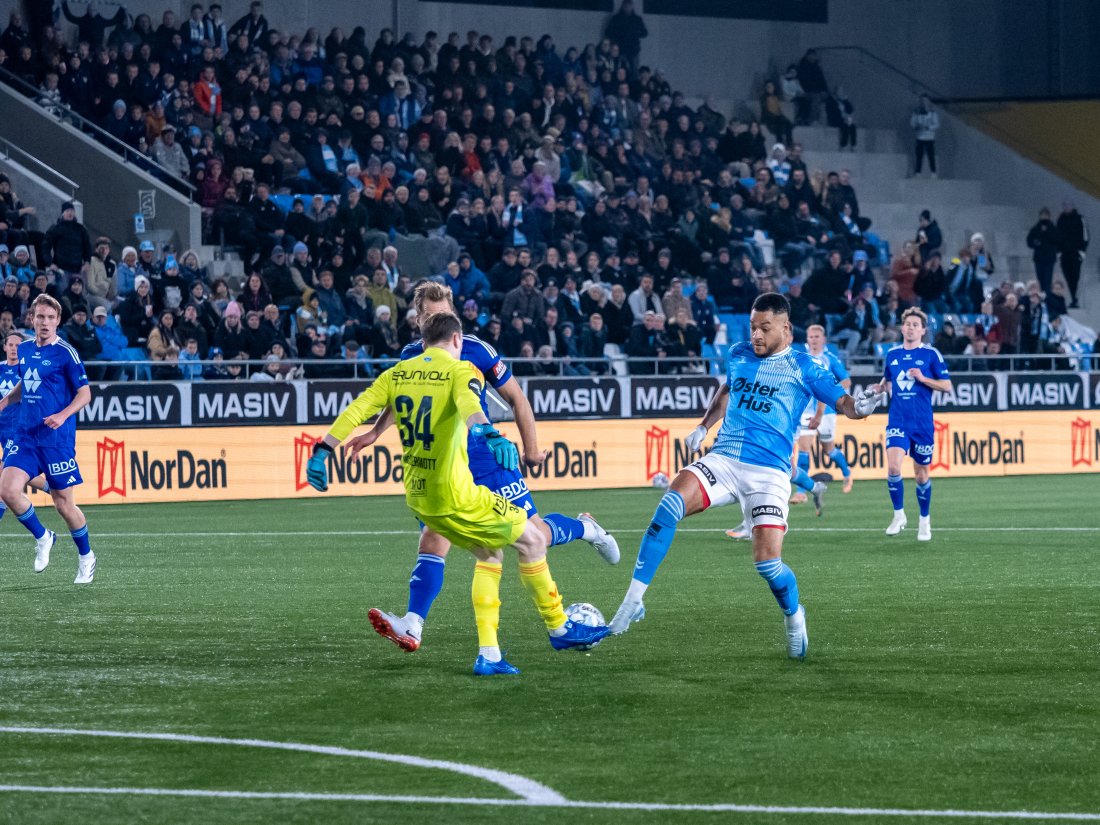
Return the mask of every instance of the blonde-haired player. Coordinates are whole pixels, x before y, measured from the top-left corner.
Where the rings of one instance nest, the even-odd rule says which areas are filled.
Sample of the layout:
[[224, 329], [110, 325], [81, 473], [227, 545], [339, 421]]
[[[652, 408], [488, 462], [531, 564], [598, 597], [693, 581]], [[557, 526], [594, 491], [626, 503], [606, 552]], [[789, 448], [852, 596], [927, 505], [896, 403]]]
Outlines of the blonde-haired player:
[[540, 613], [554, 649], [587, 648], [599, 642], [608, 633], [606, 626], [590, 627], [569, 622], [562, 608], [562, 598], [546, 563], [547, 538], [522, 510], [486, 487], [476, 485], [468, 465], [467, 430], [483, 440], [499, 464], [508, 470], [518, 467], [518, 450], [491, 425], [480, 404], [484, 378], [470, 363], [460, 360], [463, 338], [459, 318], [449, 313], [436, 313], [423, 323], [424, 354], [400, 363], [384, 373], [340, 414], [322, 441], [316, 445], [306, 473], [310, 484], [319, 491], [327, 490], [327, 460], [333, 451], [353, 430], [384, 409], [392, 409], [403, 446], [404, 483], [407, 505], [424, 525], [453, 544], [471, 551], [478, 559], [472, 592], [480, 649], [473, 671], [478, 675], [513, 674], [520, 672], [501, 657], [497, 633], [499, 622], [499, 584], [503, 547], [513, 546], [519, 555], [521, 580]]

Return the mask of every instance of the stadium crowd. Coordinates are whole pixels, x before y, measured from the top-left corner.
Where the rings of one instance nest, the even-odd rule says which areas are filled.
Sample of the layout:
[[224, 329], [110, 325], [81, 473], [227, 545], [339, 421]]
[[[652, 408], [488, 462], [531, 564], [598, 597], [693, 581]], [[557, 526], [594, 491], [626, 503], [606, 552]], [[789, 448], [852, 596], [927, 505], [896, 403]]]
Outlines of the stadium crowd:
[[[27, 303], [45, 290], [65, 307], [63, 332], [86, 360], [117, 362], [98, 377], [233, 378], [246, 374], [236, 359], [267, 359], [259, 379], [370, 374], [366, 359], [393, 359], [417, 333], [409, 278], [398, 261], [397, 237], [450, 238], [457, 253], [434, 278], [451, 286], [465, 327], [520, 363], [519, 375], [608, 373], [611, 354], [633, 355], [632, 373], [700, 371], [724, 325], [732, 338], [758, 293], [780, 289], [790, 297], [797, 334], [820, 322], [849, 357], [899, 339], [900, 314], [913, 305], [932, 314], [944, 354], [1048, 353], [1092, 349], [1097, 334], [1070, 318], [1088, 234], [1081, 217], [1068, 202], [1055, 223], [1046, 212], [1027, 238], [1035, 252], [1036, 280], [997, 283], [995, 262], [980, 232], [961, 250], [944, 249], [943, 231], [927, 210], [895, 256], [862, 214], [850, 171], [811, 168], [792, 132], [822, 119], [838, 129], [839, 148], [856, 149], [855, 111], [841, 89], [830, 86], [812, 50], [762, 89], [759, 119], [726, 118], [708, 101], [693, 109], [662, 75], [637, 61], [646, 26], [626, 0], [599, 42], [560, 53], [552, 37], [510, 36], [498, 45], [489, 34], [399, 36], [385, 28], [371, 44], [363, 27], [291, 34], [270, 24], [259, 1], [231, 24], [218, 4], [194, 4], [185, 21], [166, 10], [158, 27], [146, 16], [61, 8], [78, 33], [71, 43], [57, 26], [34, 43], [15, 11], [0, 38], [0, 74], [32, 85], [42, 106], [75, 112], [197, 189], [206, 242], [236, 248], [246, 265], [243, 285], [215, 277], [197, 253], [89, 238], [69, 203], [46, 232], [35, 232], [35, 217], [1, 177], [0, 331], [26, 324]], [[913, 115], [917, 142], [930, 140], [920, 109]], [[1069, 288], [1053, 274], [1058, 257]], [[158, 361], [152, 371], [126, 362]]]

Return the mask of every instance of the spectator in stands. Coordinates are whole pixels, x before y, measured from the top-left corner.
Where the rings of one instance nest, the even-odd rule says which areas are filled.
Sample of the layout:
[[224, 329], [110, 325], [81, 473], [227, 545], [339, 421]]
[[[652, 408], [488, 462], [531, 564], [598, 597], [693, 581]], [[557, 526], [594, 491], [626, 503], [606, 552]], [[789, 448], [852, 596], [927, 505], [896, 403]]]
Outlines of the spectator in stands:
[[833, 332], [833, 339], [838, 345], [844, 348], [849, 358], [856, 355], [861, 349], [865, 351], [875, 344], [880, 336], [870, 305], [862, 295], [857, 295], [853, 300], [851, 308], [837, 323]]
[[927, 156], [930, 174], [933, 179], [937, 178], [935, 148], [936, 134], [940, 126], [938, 113], [933, 107], [929, 95], [923, 94], [919, 97], [918, 105], [910, 116], [910, 125], [914, 132], [915, 142], [915, 174], [919, 176], [922, 172], [923, 164], [923, 159]]
[[371, 348], [375, 357], [380, 359], [395, 358], [400, 355], [401, 346], [390, 308], [387, 304], [376, 305], [375, 312], [375, 321], [372, 331], [372, 339]]
[[37, 270], [31, 261], [28, 247], [23, 244], [14, 248], [12, 258], [12, 267], [15, 275], [21, 284], [28, 284], [33, 281]]
[[241, 304], [231, 300], [227, 305], [214, 337], [214, 345], [229, 359], [235, 358], [239, 353], [247, 351], [248, 337], [242, 321], [242, 313]]
[[949, 279], [942, 266], [942, 256], [939, 250], [933, 250], [927, 258], [923, 258], [922, 266], [914, 284], [913, 289], [919, 299], [921, 307], [930, 315], [941, 315], [950, 311], [950, 304], [947, 294]]
[[995, 268], [993, 258], [986, 248], [984, 236], [980, 233], [973, 233], [970, 239], [969, 246], [971, 259], [983, 280], [994, 273]]
[[641, 16], [635, 12], [633, 0], [623, 0], [618, 11], [609, 20], [605, 29], [605, 37], [619, 48], [619, 55], [626, 65], [628, 71], [633, 72], [637, 67], [641, 40], [648, 36], [648, 31]]
[[518, 313], [526, 325], [532, 325], [537, 317], [541, 319], [545, 314], [545, 299], [541, 292], [536, 288], [536, 273], [532, 269], [527, 269], [522, 272], [519, 285], [510, 291], [504, 296], [501, 312], [504, 317], [511, 319]]
[[798, 79], [807, 99], [807, 112], [808, 118], [807, 125], [817, 122], [820, 118], [820, 110], [823, 103], [828, 94], [828, 84], [824, 75], [817, 52], [809, 48], [799, 62], [797, 72]]
[[154, 160], [169, 173], [177, 177], [186, 179], [190, 176], [191, 166], [183, 149], [176, 141], [176, 131], [173, 125], [167, 124], [153, 143], [152, 154]]
[[87, 231], [82, 224], [77, 221], [74, 202], [68, 201], [62, 204], [60, 218], [46, 233], [43, 245], [47, 268], [60, 275], [62, 288], [70, 275], [81, 273], [92, 254], [91, 242]]
[[993, 312], [997, 319], [997, 325], [1000, 333], [1001, 353], [1006, 354], [1014, 354], [1019, 352], [1021, 333], [1022, 320], [1024, 309], [1020, 306], [1018, 297], [1013, 290], [1005, 294], [996, 293], [993, 303]]
[[857, 143], [857, 129], [854, 114], [854, 106], [842, 86], [837, 86], [826, 100], [826, 115], [829, 126], [838, 129], [838, 147], [841, 152], [849, 148], [852, 152], [856, 151]]
[[176, 331], [179, 338], [185, 345], [190, 338], [196, 342], [197, 352], [203, 358], [209, 350], [209, 335], [199, 318], [198, 307], [193, 303], [189, 302], [185, 306], [176, 326]]
[[943, 242], [942, 232], [936, 220], [932, 218], [930, 211], [926, 209], [920, 213], [918, 220], [918, 229], [915, 242], [917, 244], [921, 260], [927, 260], [932, 252], [941, 249]]
[[983, 300], [980, 306], [980, 311], [975, 319], [975, 331], [978, 336], [987, 339], [995, 338], [996, 340], [1000, 340], [1000, 331], [997, 327], [999, 319], [994, 312], [994, 306], [991, 300]]
[[91, 311], [84, 292], [84, 281], [82, 275], [73, 275], [69, 280], [69, 284], [61, 294], [59, 298], [62, 308], [62, 319], [67, 320], [70, 315], [78, 309], [84, 309], [86, 315]]
[[811, 310], [819, 310], [827, 315], [843, 315], [849, 308], [847, 297], [850, 281], [850, 274], [842, 267], [843, 259], [839, 250], [833, 250], [824, 265], [815, 270], [807, 280], [803, 288], [805, 297]]
[[[87, 305], [77, 305], [70, 318], [61, 329], [61, 334], [73, 347], [84, 362], [96, 360], [102, 350], [102, 346], [88, 317]], [[103, 368], [88, 368], [90, 380], [102, 380], [103, 374]]]
[[1060, 278], [1054, 280], [1050, 292], [1047, 293], [1044, 299], [1047, 307], [1049, 316], [1051, 320], [1065, 314], [1069, 308], [1066, 299], [1066, 289], [1065, 282]]
[[377, 311], [380, 306], [389, 306], [391, 319], [398, 313], [399, 303], [396, 295], [389, 285], [386, 271], [378, 266], [373, 272], [371, 285], [367, 288], [367, 293], [373, 305], [375, 314], [375, 320], [377, 320]]
[[1038, 222], [1029, 230], [1026, 240], [1027, 245], [1032, 251], [1033, 261], [1037, 278], [1043, 291], [1049, 291], [1052, 283], [1054, 266], [1057, 260], [1059, 249], [1059, 240], [1057, 228], [1052, 220], [1049, 209], [1042, 207], [1039, 212]]
[[152, 361], [164, 361], [168, 359], [169, 354], [174, 354], [177, 358], [182, 346], [178, 333], [175, 329], [176, 314], [174, 309], [166, 308], [161, 312], [157, 323], [150, 332], [147, 343], [147, 348]]
[[969, 314], [977, 311], [984, 299], [984, 274], [979, 273], [972, 260], [970, 247], [960, 250], [948, 273], [948, 297], [953, 309], [958, 313]]
[[1051, 334], [1050, 320], [1046, 305], [1043, 299], [1043, 294], [1037, 288], [1028, 292], [1023, 308], [1020, 333], [1020, 351], [1026, 353], [1041, 353], [1048, 352], [1052, 349], [1049, 345]]
[[[670, 345], [670, 352], [675, 351], [677, 357], [698, 358], [702, 350], [702, 334], [689, 314], [689, 310], [681, 305], [672, 320], [666, 325], [666, 336]], [[701, 361], [693, 361], [675, 368], [680, 372], [701, 372], [705, 371]]]
[[708, 344], [713, 344], [717, 330], [717, 324], [716, 320], [717, 308], [714, 299], [710, 297], [707, 281], [697, 281], [690, 299], [690, 311], [704, 342]]
[[629, 295], [628, 302], [636, 326], [643, 324], [647, 313], [664, 318], [661, 300], [654, 290], [654, 280], [651, 274], [643, 273], [638, 280], [638, 287]]
[[760, 97], [761, 122], [774, 137], [778, 144], [789, 145], [793, 143], [792, 123], [783, 112], [782, 105], [783, 99], [774, 82], [770, 80], [764, 83], [763, 90]]
[[1056, 224], [1062, 272], [1069, 289], [1071, 299], [1070, 308], [1079, 308], [1078, 287], [1081, 271], [1089, 241], [1089, 234], [1084, 220], [1071, 201], [1067, 199], [1063, 203], [1063, 208]]
[[589, 314], [587, 323], [581, 333], [577, 349], [578, 358], [582, 359], [579, 363], [585, 367], [590, 374], [599, 375], [606, 374], [610, 368], [605, 355], [605, 348], [608, 343], [608, 332], [602, 315], [598, 312]]
[[[1085, 352], [1095, 352], [1098, 338], [1096, 331], [1082, 323], [1077, 321], [1068, 314], [1064, 314], [1051, 321], [1052, 332], [1051, 343], [1064, 353]], [[1078, 368], [1079, 364], [1072, 362], [1074, 368]]]
[[791, 171], [791, 165], [788, 158], [785, 144], [778, 142], [772, 145], [770, 157], [767, 162], [767, 168], [771, 173], [774, 184], [781, 188], [787, 186]]
[[[125, 352], [130, 343], [116, 321], [104, 306], [98, 306], [93, 310], [92, 323], [100, 348], [98, 357], [103, 361], [118, 362], [128, 360]], [[122, 367], [107, 367], [104, 372], [102, 379], [110, 381], [119, 380], [122, 376]]]
[[651, 375], [658, 371], [662, 374], [671, 373], [671, 365], [660, 363], [668, 357], [669, 344], [664, 330], [665, 318], [652, 310], [645, 310], [640, 322], [633, 326], [626, 348], [626, 355], [638, 360], [630, 362], [628, 368], [631, 375]]
[[896, 284], [899, 301], [906, 306], [917, 305], [917, 294], [915, 290], [916, 281], [921, 269], [921, 257], [914, 242], [906, 241], [901, 250], [895, 257], [892, 263], [889, 279]]

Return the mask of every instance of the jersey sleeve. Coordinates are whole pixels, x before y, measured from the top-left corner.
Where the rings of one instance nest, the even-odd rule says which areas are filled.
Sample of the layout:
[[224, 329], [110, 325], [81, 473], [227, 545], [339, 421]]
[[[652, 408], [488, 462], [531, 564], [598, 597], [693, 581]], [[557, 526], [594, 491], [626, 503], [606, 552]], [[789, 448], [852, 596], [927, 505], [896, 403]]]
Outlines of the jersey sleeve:
[[513, 377], [510, 369], [492, 346], [476, 338], [467, 338], [463, 340], [468, 344], [464, 347], [463, 358], [473, 364], [485, 377], [488, 384], [497, 389]]
[[807, 356], [802, 362], [803, 375], [807, 387], [816, 399], [831, 407], [835, 407], [836, 402], [847, 393], [830, 370], [823, 368]]
[[936, 379], [950, 379], [948, 366], [939, 350], [933, 348], [929, 366], [930, 366], [931, 378]]
[[386, 371], [344, 409], [330, 428], [329, 434], [342, 442], [359, 426], [386, 407], [390, 400], [392, 385], [391, 371]]
[[469, 362], [461, 361], [453, 373], [452, 388], [452, 396], [463, 422], [476, 413], [482, 413], [481, 396], [483, 385], [476, 369]]
[[71, 358], [66, 360], [64, 368], [65, 377], [74, 393], [77, 390], [89, 384], [86, 368], [75, 351], [70, 351]]

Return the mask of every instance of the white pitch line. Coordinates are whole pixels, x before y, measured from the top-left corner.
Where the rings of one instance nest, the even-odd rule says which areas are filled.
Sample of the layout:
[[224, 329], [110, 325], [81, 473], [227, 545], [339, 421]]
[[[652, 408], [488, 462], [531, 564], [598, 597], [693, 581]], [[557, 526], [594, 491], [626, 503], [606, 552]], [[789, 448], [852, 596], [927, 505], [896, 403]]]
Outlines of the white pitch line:
[[238, 746], [293, 751], [365, 759], [402, 764], [413, 767], [445, 770], [491, 782], [529, 802], [547, 804], [564, 802], [565, 798], [552, 789], [526, 777], [492, 769], [450, 761], [429, 759], [414, 756], [298, 743], [166, 733], [8, 726], [0, 726], [0, 733], [11, 733], [41, 735], [79, 736]]
[[63, 786], [0, 785], [0, 792], [83, 795], [136, 795], [140, 796], [261, 800], [327, 801], [537, 808], [589, 809], [627, 811], [781, 814], [862, 817], [968, 818], [975, 819], [1049, 821], [1100, 821], [1100, 813], [912, 809], [809, 806], [777, 806], [734, 804], [688, 804], [590, 801], [510, 799], [308, 792], [264, 792], [186, 789], [81, 787]]
[[[417, 536], [418, 532], [414, 530], [329, 530], [325, 531], [189, 531], [179, 534], [194, 537], [288, 537], [393, 536]], [[991, 527], [937, 527], [936, 532], [980, 533], [990, 532], [1092, 533], [1100, 531], [1100, 527], [1013, 527], [995, 526]], [[861, 527], [790, 527], [791, 533], [883, 533], [883, 528]], [[93, 538], [164, 538], [164, 533], [139, 531], [135, 532], [93, 532]], [[680, 527], [677, 533], [722, 533], [722, 527], [700, 528]], [[627, 528], [609, 528], [610, 533], [640, 534], [645, 532], [645, 528], [631, 527]], [[18, 536], [3, 536], [0, 540], [15, 540]], [[729, 523], [740, 523], [738, 518]]]

